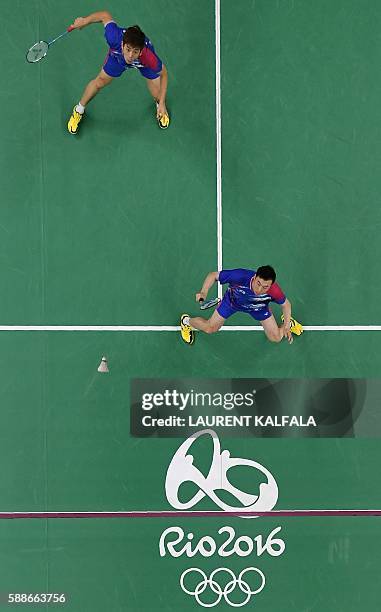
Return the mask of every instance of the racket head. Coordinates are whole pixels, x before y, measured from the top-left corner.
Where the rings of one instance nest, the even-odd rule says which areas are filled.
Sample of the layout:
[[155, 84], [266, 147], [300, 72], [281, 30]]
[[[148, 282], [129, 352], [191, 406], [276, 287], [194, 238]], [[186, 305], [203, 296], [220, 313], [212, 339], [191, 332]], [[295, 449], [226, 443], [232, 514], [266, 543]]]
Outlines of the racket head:
[[205, 310], [213, 307], [219, 304], [220, 300], [219, 298], [215, 298], [205, 301], [203, 300], [199, 302], [201, 311], [202, 310]]
[[39, 61], [45, 57], [49, 48], [49, 44], [45, 41], [39, 41], [32, 46], [28, 51], [26, 55], [26, 60], [30, 63], [35, 63]]

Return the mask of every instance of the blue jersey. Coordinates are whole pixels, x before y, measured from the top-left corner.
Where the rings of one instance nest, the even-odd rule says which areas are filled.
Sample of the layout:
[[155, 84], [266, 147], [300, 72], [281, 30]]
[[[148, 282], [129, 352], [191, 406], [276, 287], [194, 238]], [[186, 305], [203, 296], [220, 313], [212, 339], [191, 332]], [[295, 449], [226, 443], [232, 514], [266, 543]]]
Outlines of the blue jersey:
[[[150, 40], [146, 36], [144, 46], [141, 52], [138, 59], [134, 60], [131, 64], [128, 64], [123, 56], [122, 47], [123, 36], [126, 30], [125, 28], [121, 28], [114, 22], [109, 22], [104, 29], [104, 34], [107, 42], [110, 48], [108, 56], [110, 56], [119, 66], [122, 71], [134, 68], [140, 70], [144, 76], [144, 70], [148, 70], [152, 75], [148, 78], [153, 78], [153, 73], [158, 77], [162, 69], [162, 62], [155, 52], [154, 48]], [[112, 74], [109, 76], [120, 76]]]
[[284, 303], [287, 298], [277, 283], [273, 282], [267, 293], [256, 295], [251, 288], [251, 282], [256, 273], [256, 270], [240, 269], [234, 269], [232, 270], [222, 270], [219, 274], [219, 283], [224, 284], [229, 283], [229, 288], [225, 295], [227, 296], [232, 307], [241, 311], [256, 311], [267, 310], [269, 303], [273, 301], [280, 305]]

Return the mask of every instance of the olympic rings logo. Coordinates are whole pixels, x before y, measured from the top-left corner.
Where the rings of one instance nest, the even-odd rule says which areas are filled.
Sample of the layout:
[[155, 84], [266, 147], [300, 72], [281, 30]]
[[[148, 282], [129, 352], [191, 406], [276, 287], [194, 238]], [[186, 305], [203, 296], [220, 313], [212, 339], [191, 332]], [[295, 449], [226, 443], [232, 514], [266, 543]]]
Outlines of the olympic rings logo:
[[[233, 607], [241, 607], [247, 604], [253, 595], [260, 593], [264, 588], [266, 581], [264, 574], [258, 568], [252, 567], [247, 568], [240, 572], [238, 579], [230, 568], [220, 567], [211, 572], [209, 579], [201, 569], [197, 568], [190, 568], [184, 571], [180, 578], [180, 585], [183, 591], [188, 594], [194, 596], [198, 604], [203, 607], [210, 608], [218, 605], [223, 596], [227, 604]], [[184, 586], [185, 578], [191, 572], [199, 573], [202, 577], [193, 591]], [[252, 590], [247, 582], [242, 577], [248, 572], [253, 572], [258, 574], [261, 580], [260, 586], [256, 589]], [[238, 586], [245, 595], [244, 601], [237, 603], [230, 600], [229, 596], [235, 589]], [[207, 603], [200, 598], [200, 595], [205, 592], [208, 586], [217, 597], [212, 603]], [[232, 578], [223, 587], [214, 579], [217, 574], [225, 571]]]

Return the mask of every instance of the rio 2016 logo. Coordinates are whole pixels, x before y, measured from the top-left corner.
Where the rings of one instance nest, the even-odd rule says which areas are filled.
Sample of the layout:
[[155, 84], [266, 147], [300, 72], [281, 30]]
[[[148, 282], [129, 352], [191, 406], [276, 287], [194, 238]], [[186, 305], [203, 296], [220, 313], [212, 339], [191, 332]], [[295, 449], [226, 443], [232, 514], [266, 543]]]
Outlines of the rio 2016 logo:
[[[174, 455], [168, 468], [165, 483], [166, 498], [174, 509], [185, 510], [192, 508], [206, 497], [224, 511], [232, 511], [243, 510], [242, 517], [245, 518], [245, 511], [265, 512], [273, 509], [278, 499], [278, 487], [274, 477], [268, 469], [252, 459], [232, 458], [227, 450], [221, 451], [221, 445], [217, 435], [213, 430], [207, 429], [195, 433], [183, 442]], [[217, 532], [223, 541], [217, 541], [210, 535], [205, 535], [196, 541], [193, 533], [185, 534], [182, 528], [175, 526], [164, 529], [159, 541], [159, 553], [162, 558], [168, 555], [176, 558], [184, 555], [189, 558], [199, 555], [203, 558], [217, 556], [225, 558], [235, 555], [242, 558], [254, 554], [259, 557], [265, 552], [274, 558], [282, 555], [286, 547], [284, 540], [280, 536], [281, 527], [274, 528], [264, 541], [263, 535], [254, 536], [242, 535], [236, 538], [236, 531], [230, 526], [221, 527]], [[258, 568], [250, 566], [243, 570], [236, 576], [232, 569], [224, 567], [215, 568], [209, 576], [200, 568], [192, 567], [182, 572], [179, 581], [180, 586], [184, 593], [194, 597], [197, 603], [203, 607], [214, 607], [224, 598], [225, 602], [233, 607], [242, 607], [262, 591], [266, 583], [265, 574]], [[228, 471], [237, 466], [251, 467], [266, 477], [266, 482], [260, 483], [258, 494], [242, 491], [231, 484], [228, 477]], [[209, 471], [206, 477], [194, 464], [194, 456], [188, 453], [193, 443], [199, 436], [211, 436], [213, 443], [213, 454]], [[180, 502], [178, 495], [180, 487], [184, 482], [190, 482], [196, 485], [199, 490], [186, 502]], [[226, 491], [238, 501], [239, 505], [232, 506], [224, 502], [216, 493], [221, 490]], [[237, 591], [242, 594], [243, 599], [232, 599], [232, 594]], [[203, 593], [212, 593], [212, 601], [203, 599]], [[189, 584], [190, 577], [197, 582], [193, 587]]]

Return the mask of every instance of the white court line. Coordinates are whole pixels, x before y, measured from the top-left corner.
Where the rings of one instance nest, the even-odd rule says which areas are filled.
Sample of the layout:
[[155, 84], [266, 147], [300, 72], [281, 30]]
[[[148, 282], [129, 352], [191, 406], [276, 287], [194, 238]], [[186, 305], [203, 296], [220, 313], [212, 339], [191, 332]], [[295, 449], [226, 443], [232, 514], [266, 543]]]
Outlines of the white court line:
[[[215, 62], [216, 66], [215, 75], [216, 99], [216, 188], [217, 210], [217, 270], [223, 270], [223, 247], [222, 224], [222, 147], [221, 95], [221, 50], [220, 41], [221, 39], [220, 0], [215, 0]], [[303, 326], [305, 331], [381, 331], [381, 326], [376, 325], [362, 326], [347, 326], [343, 325], [335, 326], [332, 325], [328, 326]], [[262, 326], [225, 326], [219, 331], [263, 331]], [[180, 327], [159, 327], [139, 328], [140, 331], [178, 331]], [[223, 290], [223, 286], [218, 282], [218, 297], [222, 300]], [[127, 328], [120, 329], [120, 331], [137, 331], [137, 328]]]
[[[0, 332], [15, 332], [19, 331], [32, 332], [34, 331], [39, 332], [49, 331], [58, 332], [153, 332], [179, 332], [180, 326], [140, 325], [66, 325], [62, 326], [58, 325], [1, 325]], [[304, 326], [304, 331], [344, 331], [348, 332], [359, 331], [381, 331], [381, 325], [339, 325], [335, 326], [330, 325], [326, 326]], [[262, 326], [223, 326], [220, 331], [264, 332]]]
[[[222, 163], [221, 140], [221, 68], [220, 45], [220, 0], [215, 0], [215, 58], [216, 68], [215, 75], [216, 97], [216, 180], [217, 210], [217, 270], [223, 269], [222, 230]], [[46, 331], [77, 332], [176, 332], [180, 331], [180, 326], [140, 325], [66, 325], [62, 326], [54, 325], [0, 325], [0, 331], [33, 331], [42, 332]], [[381, 331], [381, 325], [358, 325], [350, 326], [340, 325], [336, 326], [330, 325], [328, 326], [304, 326], [304, 331]], [[235, 326], [229, 325], [224, 327], [219, 331], [263, 331], [262, 326]], [[218, 283], [218, 296], [222, 298], [223, 287]]]
[[[215, 76], [216, 98], [216, 196], [217, 202], [216, 207], [217, 211], [217, 269], [222, 270], [222, 173], [221, 140], [221, 97], [220, 44], [220, 0], [215, 0], [215, 59], [216, 67]], [[84, 326], [53, 326], [49, 325], [39, 326], [27, 325], [29, 326], [8, 326], [4, 325], [0, 327], [0, 331], [83, 331], [88, 332], [92, 331], [97, 332], [121, 332], [180, 331], [180, 326], [166, 326], [152, 325], [136, 326], [132, 325], [104, 326], [94, 326], [90, 325]], [[222, 298], [223, 286], [218, 283], [218, 295], [220, 299]]]
[[[216, 178], [217, 222], [217, 270], [223, 270], [222, 242], [222, 165], [221, 142], [221, 69], [220, 46], [220, 0], [215, 0], [215, 62], [216, 66], [215, 75], [216, 97]], [[221, 300], [223, 291], [222, 285], [218, 283], [218, 296]]]

